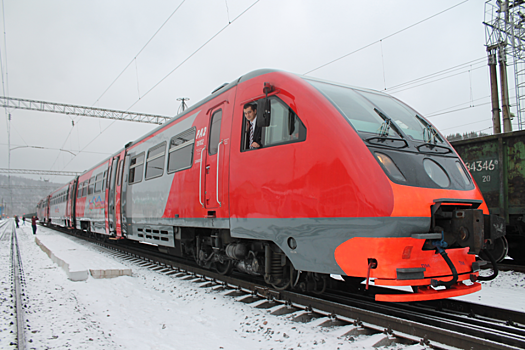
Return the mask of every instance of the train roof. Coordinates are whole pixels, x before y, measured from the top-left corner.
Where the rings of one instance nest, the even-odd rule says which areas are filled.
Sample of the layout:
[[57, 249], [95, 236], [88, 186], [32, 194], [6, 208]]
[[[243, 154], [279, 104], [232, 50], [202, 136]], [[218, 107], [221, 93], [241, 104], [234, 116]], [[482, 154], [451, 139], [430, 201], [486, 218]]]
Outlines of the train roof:
[[175, 116], [168, 121], [133, 141], [129, 142], [123, 147], [119, 149], [109, 156], [95, 165], [85, 170], [82, 175], [98, 167], [111, 158], [116, 156], [121, 153], [124, 148], [130, 147], [140, 142], [155, 133], [180, 119], [193, 113], [203, 105], [214, 98], [219, 94], [225, 92], [241, 83], [262, 75], [279, 72], [294, 75], [299, 78], [308, 81], [312, 81], [321, 82], [333, 85], [342, 86], [355, 89], [377, 93], [389, 96], [391, 96], [380, 91], [371, 89], [348, 85], [312, 77], [308, 77], [276, 69], [266, 69], [261, 69], [255, 70], [243, 75], [229, 83], [225, 83], [215, 90], [208, 96], [198, 102], [181, 113]]

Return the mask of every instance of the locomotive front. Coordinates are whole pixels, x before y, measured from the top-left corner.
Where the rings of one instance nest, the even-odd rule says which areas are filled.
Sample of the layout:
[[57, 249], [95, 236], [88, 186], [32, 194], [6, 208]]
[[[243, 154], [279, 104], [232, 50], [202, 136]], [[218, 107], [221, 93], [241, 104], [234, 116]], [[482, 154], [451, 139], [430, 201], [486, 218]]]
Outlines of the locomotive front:
[[337, 246], [334, 256], [337, 263], [347, 276], [375, 278], [375, 285], [394, 286], [412, 286], [414, 293], [376, 295], [376, 301], [412, 301], [437, 299], [467, 294], [480, 290], [482, 286], [475, 281], [479, 278], [480, 263], [475, 258], [493, 241], [505, 234], [502, 219], [489, 213], [478, 188], [456, 152], [441, 134], [425, 119], [412, 109], [391, 96], [378, 92], [336, 85], [320, 81], [307, 80], [332, 103], [351, 125], [387, 176], [392, 192], [384, 194], [384, 199], [392, 201], [392, 210], [389, 218], [382, 218], [384, 224], [380, 231], [365, 235], [357, 235]]

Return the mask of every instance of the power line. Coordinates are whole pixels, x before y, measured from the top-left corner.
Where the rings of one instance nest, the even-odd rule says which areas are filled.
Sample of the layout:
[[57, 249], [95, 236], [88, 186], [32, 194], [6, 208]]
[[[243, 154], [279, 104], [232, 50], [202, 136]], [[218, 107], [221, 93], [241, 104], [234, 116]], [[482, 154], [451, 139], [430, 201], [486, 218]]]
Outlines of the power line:
[[351, 55], [358, 52], [363, 50], [373, 45], [381, 42], [381, 41], [394, 36], [411, 28], [431, 19], [452, 9], [459, 6], [468, 1], [466, 0], [440, 12], [418, 22], [402, 29], [396, 32], [376, 41], [362, 47], [356, 50], [331, 61], [309, 71], [302, 75], [307, 75], [319, 69], [329, 65]]
[[[223, 31], [234, 22], [242, 16], [255, 5], [261, 0], [257, 0], [244, 11], [235, 18], [224, 27], [215, 34], [195, 51], [189, 56], [181, 63], [177, 66], [157, 83], [130, 106], [127, 110], [131, 108], [154, 89], [159, 85], [174, 72], [192, 57], [204, 47], [209, 43]], [[97, 135], [83, 148], [79, 151], [77, 155], [83, 152], [84, 150], [110, 127], [114, 124], [114, 121], [103, 130]], [[72, 159], [64, 166], [64, 168], [71, 163]]]
[[478, 64], [482, 61], [486, 60], [486, 57], [484, 57], [452, 67], [421, 77], [413, 80], [409, 81], [390, 87], [385, 90], [389, 91], [394, 90], [426, 80], [430, 79], [434, 77], [450, 73], [457, 70], [466, 68], [473, 64]]
[[216, 37], [243, 15], [259, 2], [261, 0], [257, 0], [240, 14], [216, 33], [196, 50], [185, 59], [171, 71], [158, 82], [129, 107], [128, 110], [131, 108], [154, 89], [179, 68], [196, 54]]
[[480, 120], [482, 121], [473, 122], [461, 125], [448, 128], [442, 129], [441, 130], [441, 131], [448, 130], [465, 126], [476, 124], [484, 122], [492, 122], [492, 120]]
[[457, 73], [447, 76], [437, 79], [430, 81], [431, 82], [422, 83], [418, 85], [410, 87], [407, 87], [403, 89], [392, 92], [388, 91], [391, 93], [397, 93], [414, 88], [430, 84], [431, 83], [432, 83], [450, 78], [456, 76], [463, 74], [468, 72], [486, 67], [485, 65], [478, 67]]
[[160, 31], [172, 17], [179, 9], [186, 0], [183, 0], [178, 6], [165, 21], [154, 34], [139, 51], [123, 70], [120, 73], [108, 87], [102, 94], [93, 104], [94, 105], [98, 102], [113, 85], [129, 67], [136, 59], [146, 47]]

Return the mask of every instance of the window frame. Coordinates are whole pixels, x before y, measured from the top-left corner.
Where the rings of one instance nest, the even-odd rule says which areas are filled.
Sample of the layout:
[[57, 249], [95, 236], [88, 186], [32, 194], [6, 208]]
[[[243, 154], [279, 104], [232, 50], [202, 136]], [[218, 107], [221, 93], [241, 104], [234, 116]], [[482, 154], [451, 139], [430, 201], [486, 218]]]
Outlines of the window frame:
[[[101, 185], [102, 187], [102, 178], [103, 174], [101, 173], [100, 173], [95, 176], [95, 180], [94, 193], [100, 193], [102, 190]], [[98, 187], [98, 191], [97, 189]]]
[[[144, 178], [144, 172], [145, 156], [145, 152], [142, 152], [138, 154], [137, 155], [130, 158], [130, 165], [128, 175], [128, 182], [130, 185], [142, 182]], [[142, 171], [142, 176], [140, 180], [138, 181], [134, 181], [132, 183], [131, 171], [142, 165], [143, 166]], [[134, 160], [140, 157], [141, 155], [142, 157], [142, 162], [138, 164], [132, 164]], [[133, 180], [137, 177], [133, 176]], [[135, 175], [135, 171], [134, 174]]]
[[86, 197], [88, 194], [88, 180], [86, 180], [82, 182], [82, 188], [83, 186], [82, 193], [82, 197]]
[[[170, 174], [185, 170], [192, 168], [194, 159], [195, 144], [196, 138], [196, 127], [192, 127], [187, 130], [180, 133], [172, 137], [169, 144], [170, 146], [167, 153], [168, 153], [167, 162], [166, 166], [167, 174]], [[170, 157], [171, 153], [175, 152], [189, 146], [192, 146], [191, 158], [190, 165], [182, 168], [178, 168], [174, 170], [170, 170]], [[182, 135], [189, 132], [189, 131], [193, 131], [193, 139], [183, 143], [172, 148], [171, 147], [171, 142]]]
[[88, 196], [92, 194], [94, 194], [95, 178], [93, 175], [89, 180], [88, 183]]
[[102, 189], [100, 189], [104, 192], [107, 187], [107, 172], [109, 171], [105, 170], [103, 173], [102, 184]]
[[[270, 148], [276, 146], [286, 145], [289, 144], [302, 142], [306, 141], [308, 132], [307, 133], [307, 128], [303, 121], [293, 109], [277, 95], [272, 95], [267, 97], [271, 100], [269, 101], [276, 100], [281, 103], [288, 108], [288, 112], [291, 111], [300, 123], [299, 128], [303, 127], [305, 129], [299, 131], [299, 138], [294, 140], [289, 140], [281, 142], [268, 145], [264, 143], [261, 148], [253, 149], [245, 146], [247, 142], [246, 138], [249, 131], [249, 127], [250, 123], [243, 115], [243, 121], [241, 135], [241, 152], [253, 151], [258, 150], [264, 148]], [[253, 102], [257, 103], [257, 109], [258, 111], [263, 109], [263, 103], [259, 103], [260, 101], [264, 101], [265, 97], [264, 97], [254, 101]], [[262, 127], [262, 133], [261, 137], [263, 141], [266, 134], [266, 127]], [[305, 133], [303, 137], [301, 137], [301, 133]]]
[[[220, 142], [221, 131], [222, 127], [222, 117], [224, 113], [223, 112], [222, 108], [220, 108], [212, 112], [212, 114], [210, 120], [208, 140], [208, 155], [212, 156], [217, 154]], [[220, 112], [220, 121], [219, 125], [218, 130], [218, 134], [214, 133], [214, 131], [218, 128], [213, 128], [216, 115], [219, 114]], [[211, 144], [212, 146], [212, 137], [213, 137], [218, 135], [217, 140], [217, 147], [215, 151], [215, 153], [211, 153], [212, 149]]]
[[[152, 147], [148, 150], [147, 155], [148, 156], [145, 161], [144, 179], [146, 181], [163, 176], [164, 174], [164, 170], [166, 159], [165, 160], [166, 154], [166, 145], [167, 143], [168, 142], [164, 141]], [[148, 165], [150, 162], [160, 158], [164, 156], [164, 159], [160, 168], [161, 169], [161, 173], [149, 177], [147, 176], [148, 170]], [[163, 152], [150, 157], [150, 153], [162, 148], [163, 148]]]

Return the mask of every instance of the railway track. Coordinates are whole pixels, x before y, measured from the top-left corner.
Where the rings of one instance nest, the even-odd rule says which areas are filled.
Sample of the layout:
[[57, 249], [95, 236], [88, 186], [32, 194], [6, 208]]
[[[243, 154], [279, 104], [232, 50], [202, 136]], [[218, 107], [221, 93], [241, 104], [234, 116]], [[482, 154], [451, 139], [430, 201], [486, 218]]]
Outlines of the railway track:
[[22, 263], [16, 233], [15, 224], [13, 220], [4, 220], [0, 225], [0, 240], [4, 243], [2, 247], [3, 269], [5, 271], [10, 270], [9, 280], [2, 280], [2, 284], [11, 284], [10, 290], [4, 287], [5, 294], [2, 295], [2, 299], [5, 329], [9, 330], [10, 334], [3, 346], [7, 345], [11, 348], [21, 349], [26, 349], [26, 322], [24, 316], [24, 311], [26, 298], [25, 293], [25, 283]]
[[[255, 307], [268, 309], [272, 314], [278, 315], [295, 313], [294, 320], [301, 322], [317, 322], [322, 326], [349, 326], [348, 337], [363, 334], [367, 334], [377, 338], [376, 346], [389, 345], [393, 343], [414, 344], [418, 343], [435, 349], [448, 349], [452, 347], [464, 349], [525, 349], [525, 313], [451, 300], [414, 303], [381, 303], [373, 301], [373, 296], [363, 294], [360, 289], [343, 282], [332, 280], [325, 294], [317, 296], [287, 291], [279, 291], [264, 285], [256, 279], [241, 279], [238, 275], [225, 276], [179, 260], [156, 251], [156, 247], [148, 246], [139, 248], [137, 244], [125, 244], [87, 239], [111, 250], [122, 258], [139, 259], [154, 266], [154, 269], [170, 275], [190, 277], [209, 288], [231, 289], [231, 295], [237, 296], [246, 295], [242, 302], [253, 303]], [[375, 293], [378, 288], [371, 288], [368, 293]]]

